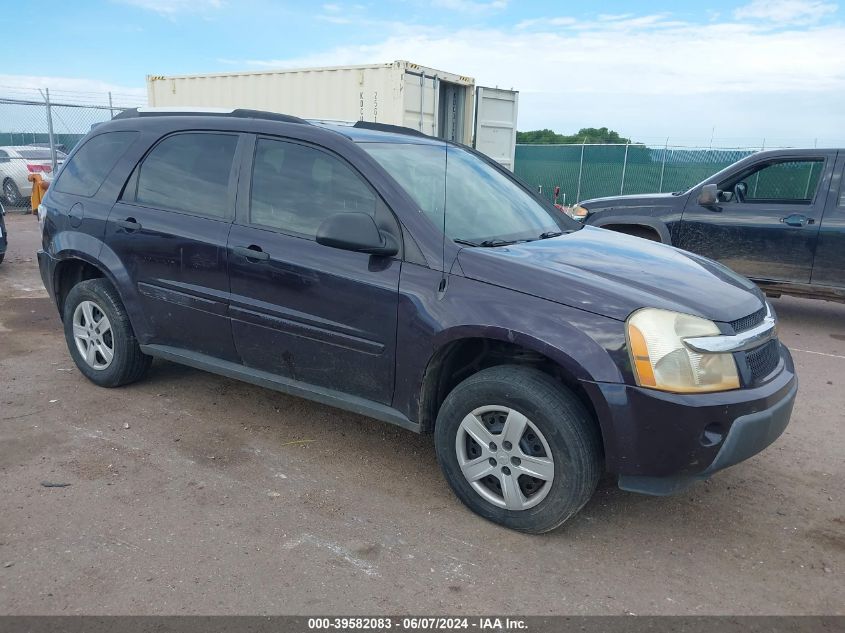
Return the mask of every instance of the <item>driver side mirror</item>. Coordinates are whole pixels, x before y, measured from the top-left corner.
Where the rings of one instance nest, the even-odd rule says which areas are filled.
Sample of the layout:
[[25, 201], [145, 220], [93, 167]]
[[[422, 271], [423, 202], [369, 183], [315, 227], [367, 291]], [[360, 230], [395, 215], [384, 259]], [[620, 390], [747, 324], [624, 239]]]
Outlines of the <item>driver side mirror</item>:
[[316, 242], [323, 245], [344, 250], [367, 253], [382, 256], [395, 256], [399, 250], [397, 242], [393, 236], [386, 232], [380, 231], [373, 217], [369, 214], [357, 212], [345, 212], [332, 215], [325, 219], [318, 228], [316, 235]]
[[713, 206], [717, 204], [719, 197], [719, 192], [716, 184], [707, 184], [702, 187], [697, 201], [700, 206]]

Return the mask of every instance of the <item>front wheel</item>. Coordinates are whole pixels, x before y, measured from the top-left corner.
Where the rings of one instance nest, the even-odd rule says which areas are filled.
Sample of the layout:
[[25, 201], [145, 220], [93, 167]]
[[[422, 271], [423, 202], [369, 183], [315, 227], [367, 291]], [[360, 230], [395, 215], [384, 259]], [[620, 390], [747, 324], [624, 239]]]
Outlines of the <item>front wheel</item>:
[[435, 429], [435, 443], [438, 460], [448, 482], [461, 501], [479, 515], [509, 528], [530, 533], [541, 533], [554, 529], [579, 511], [592, 495], [600, 477], [602, 460], [601, 441], [597, 425], [578, 398], [550, 376], [534, 368], [515, 366], [500, 366], [484, 370], [463, 381], [449, 394], [439, 412]]

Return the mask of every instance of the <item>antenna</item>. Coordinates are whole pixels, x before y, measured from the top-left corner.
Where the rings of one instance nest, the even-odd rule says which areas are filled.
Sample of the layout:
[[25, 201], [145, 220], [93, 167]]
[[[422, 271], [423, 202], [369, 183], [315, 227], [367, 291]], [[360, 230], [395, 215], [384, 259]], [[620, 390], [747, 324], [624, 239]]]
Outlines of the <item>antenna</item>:
[[447, 282], [447, 278], [445, 268], [445, 257], [446, 229], [447, 197], [448, 162], [449, 150], [448, 146], [444, 147], [445, 152], [444, 171], [444, 187], [443, 210], [442, 241], [441, 270], [442, 274], [438, 289], [438, 298], [442, 298], [445, 293]]

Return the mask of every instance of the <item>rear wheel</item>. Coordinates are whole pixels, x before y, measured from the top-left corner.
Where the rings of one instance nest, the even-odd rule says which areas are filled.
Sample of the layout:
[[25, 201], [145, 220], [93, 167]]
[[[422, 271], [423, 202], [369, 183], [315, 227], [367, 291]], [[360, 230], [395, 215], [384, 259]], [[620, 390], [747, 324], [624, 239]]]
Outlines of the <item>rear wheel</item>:
[[116, 387], [139, 380], [150, 366], [151, 358], [141, 352], [124, 307], [117, 293], [106, 279], [93, 279], [81, 282], [72, 288], [65, 301], [63, 319], [66, 339], [70, 353], [79, 370], [93, 383], [106, 387]]
[[536, 369], [516, 366], [500, 366], [481, 371], [457, 386], [445, 400], [436, 421], [435, 440], [438, 460], [449, 484], [460, 499], [472, 510], [483, 517], [507, 527], [525, 532], [540, 533], [554, 529], [580, 510], [593, 494], [601, 473], [601, 441], [596, 423], [578, 398], [549, 376]]
[[7, 178], [3, 184], [3, 194], [10, 206], [14, 207], [23, 206], [24, 199], [19, 190], [15, 182], [11, 178]]

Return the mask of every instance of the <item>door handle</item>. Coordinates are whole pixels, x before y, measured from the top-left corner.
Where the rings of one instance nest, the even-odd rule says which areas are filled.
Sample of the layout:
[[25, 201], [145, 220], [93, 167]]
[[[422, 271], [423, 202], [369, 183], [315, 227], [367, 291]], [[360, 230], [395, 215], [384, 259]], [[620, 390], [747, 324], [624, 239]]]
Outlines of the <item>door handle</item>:
[[809, 224], [813, 224], [815, 220], [802, 214], [794, 213], [780, 219], [780, 222], [784, 223], [790, 226], [797, 227], [803, 227]]
[[134, 219], [134, 218], [130, 217], [124, 220], [119, 220], [115, 223], [119, 226], [123, 228], [128, 232], [133, 232], [138, 230], [142, 228], [140, 223]]
[[248, 247], [233, 247], [232, 249], [233, 253], [241, 256], [252, 262], [269, 260], [270, 256], [269, 253], [265, 252], [259, 247], [255, 245], [251, 245]]

